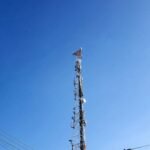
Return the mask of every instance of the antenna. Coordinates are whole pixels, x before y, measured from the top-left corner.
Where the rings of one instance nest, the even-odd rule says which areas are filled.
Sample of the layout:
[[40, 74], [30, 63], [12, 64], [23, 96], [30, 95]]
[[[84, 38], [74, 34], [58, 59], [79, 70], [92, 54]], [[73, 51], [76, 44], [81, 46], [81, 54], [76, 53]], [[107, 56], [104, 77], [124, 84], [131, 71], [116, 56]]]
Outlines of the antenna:
[[85, 116], [84, 105], [86, 101], [84, 97], [83, 90], [83, 86], [82, 69], [82, 48], [79, 49], [72, 54], [76, 57], [75, 64], [75, 71], [74, 88], [74, 103], [73, 112], [71, 128], [73, 129], [73, 136], [71, 140], [69, 140], [71, 144], [72, 148], [72, 150], [86, 150], [85, 135], [85, 126], [86, 128]]

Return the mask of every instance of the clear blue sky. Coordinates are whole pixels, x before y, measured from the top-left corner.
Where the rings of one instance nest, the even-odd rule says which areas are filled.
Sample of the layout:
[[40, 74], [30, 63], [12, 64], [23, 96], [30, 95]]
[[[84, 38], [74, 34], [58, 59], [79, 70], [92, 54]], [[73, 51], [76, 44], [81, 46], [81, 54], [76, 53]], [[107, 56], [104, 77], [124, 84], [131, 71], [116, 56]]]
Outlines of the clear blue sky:
[[87, 128], [87, 144], [88, 150], [120, 150], [124, 148], [137, 146], [150, 143], [150, 0], [48, 0], [1, 0], [0, 3], [0, 129], [6, 131], [34, 148], [34, 150], [65, 150], [70, 149], [68, 141], [71, 135], [70, 125], [73, 102], [73, 92], [74, 60], [72, 53], [77, 48], [82, 47], [84, 52], [83, 63], [84, 89], [87, 102], [86, 106], [88, 127]]

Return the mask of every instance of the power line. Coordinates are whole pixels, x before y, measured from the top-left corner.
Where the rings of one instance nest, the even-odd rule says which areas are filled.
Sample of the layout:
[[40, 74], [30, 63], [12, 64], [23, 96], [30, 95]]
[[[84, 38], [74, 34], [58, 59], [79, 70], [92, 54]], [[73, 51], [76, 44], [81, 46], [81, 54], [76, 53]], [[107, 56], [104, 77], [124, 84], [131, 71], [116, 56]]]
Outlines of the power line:
[[9, 135], [5, 131], [1, 130], [0, 131], [0, 145], [4, 147], [5, 144], [5, 149], [11, 147], [11, 149], [14, 148], [12, 149], [25, 150], [34, 150], [32, 148], [22, 142], [16, 138]]
[[140, 149], [146, 147], [150, 147], [150, 144], [146, 144], [148, 145], [145, 145], [137, 147], [124, 149], [125, 150], [131, 150]]

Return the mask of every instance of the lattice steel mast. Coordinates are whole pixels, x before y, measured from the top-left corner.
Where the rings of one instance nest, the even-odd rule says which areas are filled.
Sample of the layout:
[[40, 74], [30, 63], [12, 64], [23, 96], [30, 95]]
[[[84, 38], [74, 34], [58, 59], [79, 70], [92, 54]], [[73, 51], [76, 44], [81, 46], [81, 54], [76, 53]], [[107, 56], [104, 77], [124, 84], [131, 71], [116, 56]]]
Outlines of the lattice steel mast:
[[71, 140], [69, 140], [71, 144], [72, 148], [72, 150], [86, 150], [85, 135], [85, 130], [86, 124], [85, 119], [84, 104], [86, 101], [83, 94], [83, 86], [82, 81], [83, 83], [82, 74], [82, 64], [81, 66], [82, 60], [82, 50], [81, 48], [72, 54], [75, 56], [76, 56], [75, 67], [75, 71], [74, 88], [74, 99], [75, 105], [73, 109], [72, 125], [70, 126], [73, 128], [74, 132], [74, 134]]

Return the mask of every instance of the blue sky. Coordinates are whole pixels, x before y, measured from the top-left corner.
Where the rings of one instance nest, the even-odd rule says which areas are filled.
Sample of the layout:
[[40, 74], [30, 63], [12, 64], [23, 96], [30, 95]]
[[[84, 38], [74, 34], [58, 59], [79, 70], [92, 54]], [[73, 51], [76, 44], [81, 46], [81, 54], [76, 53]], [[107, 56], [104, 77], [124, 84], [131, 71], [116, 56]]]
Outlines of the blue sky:
[[[150, 108], [150, 46], [149, 42], [150, 38], [150, 0], [75, 0], [54, 0], [8, 0], [2, 1], [0, 1], [0, 130], [3, 130], [34, 148], [34, 150], [61, 150], [70, 149], [68, 141], [71, 135], [70, 125], [72, 112], [73, 100], [74, 59], [71, 55], [74, 50], [82, 47], [84, 52], [83, 61], [84, 91], [87, 102], [86, 107], [87, 125], [87, 146], [89, 150], [96, 150], [100, 149], [109, 150], [120, 150], [124, 148], [150, 144]], [[149, 148], [143, 148], [143, 150], [148, 150]]]

